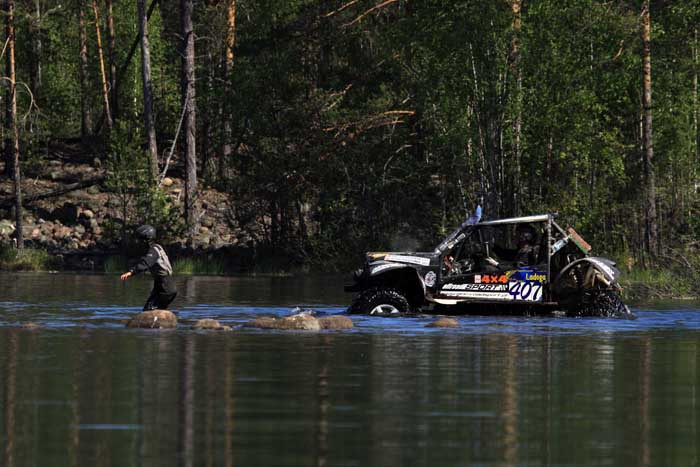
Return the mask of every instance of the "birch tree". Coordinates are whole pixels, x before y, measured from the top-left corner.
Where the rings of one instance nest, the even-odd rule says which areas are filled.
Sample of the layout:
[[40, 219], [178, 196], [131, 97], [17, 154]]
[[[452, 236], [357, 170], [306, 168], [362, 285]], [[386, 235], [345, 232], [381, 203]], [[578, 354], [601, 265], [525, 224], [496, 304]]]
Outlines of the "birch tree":
[[7, 43], [6, 58], [6, 69], [8, 85], [7, 89], [6, 114], [6, 126], [5, 130], [9, 135], [5, 142], [12, 154], [12, 172], [14, 185], [15, 207], [15, 237], [18, 249], [23, 249], [23, 220], [19, 154], [19, 135], [17, 121], [16, 73], [15, 68], [15, 30], [14, 26], [15, 0], [5, 0], [6, 30]]
[[141, 42], [142, 70], [143, 93], [144, 109], [144, 119], [145, 131], [148, 143], [148, 151], [152, 178], [155, 180], [158, 175], [158, 154], [155, 125], [153, 110], [153, 99], [150, 52], [148, 32], [148, 21], [145, 6], [145, 0], [138, 0], [139, 31]]
[[181, 46], [182, 60], [182, 72], [181, 85], [185, 115], [184, 120], [185, 142], [185, 216], [190, 244], [197, 230], [196, 196], [197, 190], [196, 144], [195, 69], [195, 48], [193, 24], [192, 18], [193, 6], [193, 0], [180, 0], [180, 13], [182, 42]]
[[644, 198], [645, 230], [645, 247], [650, 254], [655, 255], [658, 251], [658, 232], [656, 206], [656, 196], [652, 124], [651, 47], [651, 28], [649, 0], [644, 0], [641, 17], [642, 23], [643, 59], [643, 93], [642, 97], [643, 109], [643, 137], [645, 188]]
[[89, 104], [88, 91], [88, 55], [87, 42], [86, 23], [85, 0], [79, 0], [79, 62], [79, 75], [80, 91], [81, 113], [81, 137], [84, 142], [91, 132], [92, 128], [92, 124], [91, 109]]
[[112, 116], [113, 118], [118, 119], [118, 87], [116, 61], [116, 43], [113, 8], [113, 0], [105, 0], [106, 10], [106, 19], [108, 38], [109, 81], [109, 86]]
[[235, 0], [227, 0], [227, 28], [224, 69], [224, 75], [226, 89], [224, 107], [224, 136], [223, 157], [219, 165], [219, 169], [220, 175], [223, 175], [223, 166], [228, 163], [232, 152], [231, 137], [232, 139], [232, 124], [231, 120], [232, 116], [231, 107], [231, 75], [234, 63], [234, 51], [236, 27], [236, 5]]

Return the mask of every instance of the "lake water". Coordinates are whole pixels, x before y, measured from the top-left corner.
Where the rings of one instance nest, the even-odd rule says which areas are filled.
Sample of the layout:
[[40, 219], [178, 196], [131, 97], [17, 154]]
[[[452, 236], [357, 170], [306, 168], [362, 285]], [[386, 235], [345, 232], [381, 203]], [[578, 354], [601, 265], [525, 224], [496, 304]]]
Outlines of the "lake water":
[[[351, 297], [342, 292], [343, 278], [285, 277], [178, 278], [179, 295], [173, 306], [181, 320], [178, 329], [165, 331], [125, 329], [122, 321], [139, 311], [151, 287], [148, 280], [133, 279], [122, 285], [116, 276], [59, 274], [0, 274], [0, 466], [174, 466], [327, 466], [558, 465], [699, 465], [700, 454], [700, 303], [632, 306], [638, 320], [579, 318], [458, 316], [459, 329], [424, 328], [434, 318], [423, 316], [392, 318], [353, 316], [353, 330], [312, 332], [266, 331], [235, 327], [258, 316], [291, 314], [297, 306], [314, 309], [320, 314], [342, 313]], [[192, 322], [208, 316], [235, 328], [232, 332], [190, 330]], [[34, 331], [20, 326], [28, 321], [42, 326]]]

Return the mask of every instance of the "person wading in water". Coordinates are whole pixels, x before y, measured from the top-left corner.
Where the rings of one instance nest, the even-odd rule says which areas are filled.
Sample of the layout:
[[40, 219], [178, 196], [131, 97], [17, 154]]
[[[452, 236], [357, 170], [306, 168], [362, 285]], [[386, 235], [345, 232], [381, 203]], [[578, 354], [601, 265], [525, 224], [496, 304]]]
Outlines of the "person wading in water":
[[166, 309], [175, 298], [177, 294], [172, 277], [172, 267], [165, 251], [162, 246], [155, 242], [156, 234], [155, 228], [149, 225], [142, 225], [136, 229], [136, 239], [149, 247], [146, 254], [140, 258], [136, 265], [120, 276], [121, 281], [125, 281], [133, 275], [149, 271], [154, 279], [154, 285], [150, 295], [142, 311], [158, 309]]

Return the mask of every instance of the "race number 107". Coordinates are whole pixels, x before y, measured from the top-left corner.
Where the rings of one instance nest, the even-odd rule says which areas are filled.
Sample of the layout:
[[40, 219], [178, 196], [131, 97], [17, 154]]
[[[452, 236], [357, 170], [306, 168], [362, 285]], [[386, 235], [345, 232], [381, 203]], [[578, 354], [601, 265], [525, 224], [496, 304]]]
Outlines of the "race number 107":
[[542, 294], [542, 284], [538, 282], [513, 281], [509, 282], [508, 293], [512, 296], [513, 300], [532, 301], [540, 301]]

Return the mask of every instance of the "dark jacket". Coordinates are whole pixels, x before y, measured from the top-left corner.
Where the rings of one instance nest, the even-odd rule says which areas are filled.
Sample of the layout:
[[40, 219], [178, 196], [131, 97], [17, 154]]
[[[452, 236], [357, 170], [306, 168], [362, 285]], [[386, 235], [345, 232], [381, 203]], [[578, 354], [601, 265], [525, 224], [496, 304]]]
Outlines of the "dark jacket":
[[159, 293], [170, 294], [176, 292], [172, 278], [172, 267], [168, 257], [163, 247], [156, 243], [149, 245], [149, 251], [142, 257], [138, 261], [135, 266], [130, 269], [133, 275], [150, 271], [154, 280], [154, 292]]

